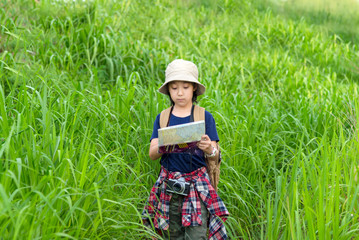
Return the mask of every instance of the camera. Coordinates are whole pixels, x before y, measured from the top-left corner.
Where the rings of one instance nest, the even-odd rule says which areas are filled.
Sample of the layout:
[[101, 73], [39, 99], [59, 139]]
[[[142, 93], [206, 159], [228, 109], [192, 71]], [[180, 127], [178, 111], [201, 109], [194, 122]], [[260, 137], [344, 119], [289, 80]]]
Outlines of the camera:
[[168, 179], [167, 184], [167, 192], [175, 193], [178, 194], [186, 196], [189, 194], [190, 187], [190, 183], [186, 182], [184, 178], [180, 177], [182, 178], [176, 179]]

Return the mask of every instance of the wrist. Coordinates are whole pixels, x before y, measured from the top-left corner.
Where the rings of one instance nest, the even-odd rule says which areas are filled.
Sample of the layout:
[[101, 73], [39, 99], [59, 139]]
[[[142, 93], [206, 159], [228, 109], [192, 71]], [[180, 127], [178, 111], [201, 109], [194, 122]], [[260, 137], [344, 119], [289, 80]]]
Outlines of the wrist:
[[218, 150], [214, 147], [212, 145], [212, 151], [211, 149], [210, 153], [205, 152], [205, 157], [214, 157], [216, 154]]

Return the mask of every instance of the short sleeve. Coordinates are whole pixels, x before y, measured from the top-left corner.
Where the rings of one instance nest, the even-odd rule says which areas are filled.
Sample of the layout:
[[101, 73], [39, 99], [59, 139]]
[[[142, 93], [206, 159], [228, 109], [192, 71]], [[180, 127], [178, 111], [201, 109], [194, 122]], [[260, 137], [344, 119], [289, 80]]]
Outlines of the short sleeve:
[[216, 128], [216, 124], [214, 119], [212, 115], [212, 114], [207, 111], [205, 111], [205, 115], [206, 129], [206, 133], [212, 141], [217, 141], [218, 143], [219, 139], [218, 134]]
[[156, 118], [154, 123], [152, 135], [150, 141], [151, 141], [153, 140], [151, 139], [158, 138], [158, 130], [160, 127], [159, 120], [160, 122], [160, 114], [158, 114]]

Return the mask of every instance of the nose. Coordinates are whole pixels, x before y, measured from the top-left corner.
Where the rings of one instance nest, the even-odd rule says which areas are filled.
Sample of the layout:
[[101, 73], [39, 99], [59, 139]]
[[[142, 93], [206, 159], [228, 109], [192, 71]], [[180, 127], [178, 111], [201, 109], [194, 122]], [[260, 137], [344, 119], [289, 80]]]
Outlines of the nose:
[[179, 94], [180, 96], [184, 93], [183, 92], [182, 88], [179, 88], [178, 92], [178, 96]]

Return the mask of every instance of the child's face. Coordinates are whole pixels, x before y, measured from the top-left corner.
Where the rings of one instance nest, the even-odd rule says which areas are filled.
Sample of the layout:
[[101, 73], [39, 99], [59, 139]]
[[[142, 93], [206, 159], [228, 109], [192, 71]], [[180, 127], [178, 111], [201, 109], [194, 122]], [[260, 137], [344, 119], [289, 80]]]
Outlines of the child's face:
[[185, 107], [189, 105], [192, 105], [192, 99], [194, 91], [196, 91], [197, 87], [192, 83], [183, 81], [175, 81], [169, 83], [168, 88], [170, 95], [170, 96], [174, 103], [178, 106]]

